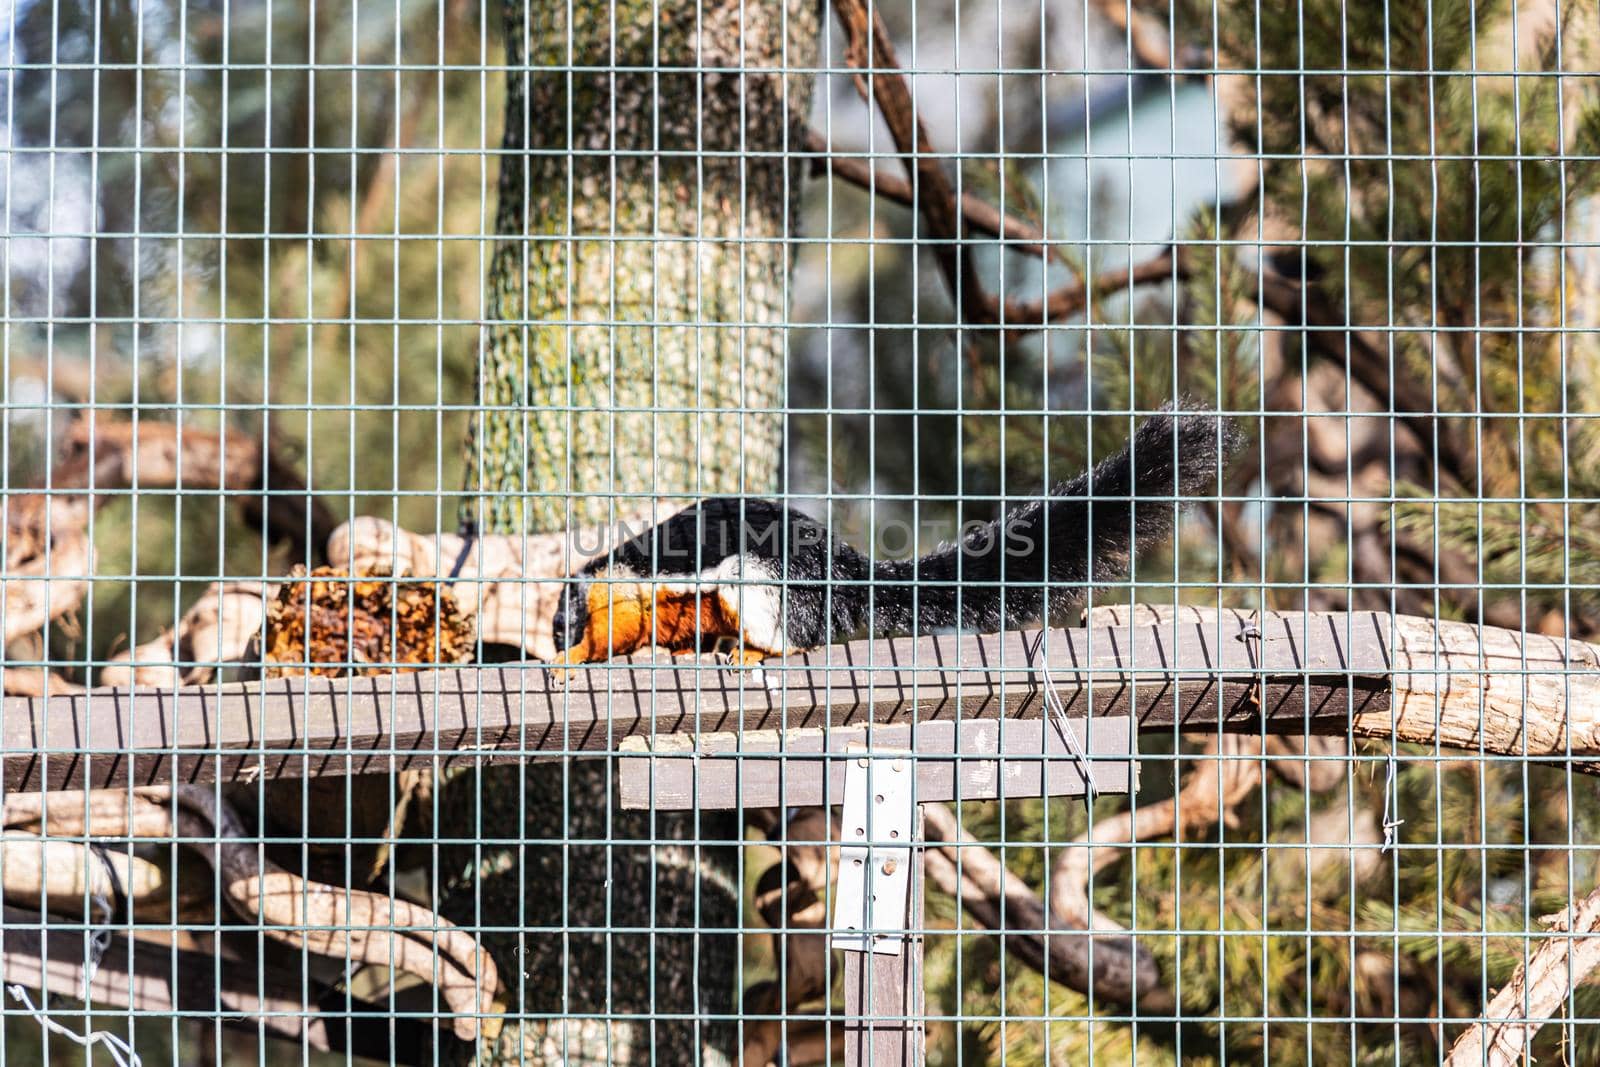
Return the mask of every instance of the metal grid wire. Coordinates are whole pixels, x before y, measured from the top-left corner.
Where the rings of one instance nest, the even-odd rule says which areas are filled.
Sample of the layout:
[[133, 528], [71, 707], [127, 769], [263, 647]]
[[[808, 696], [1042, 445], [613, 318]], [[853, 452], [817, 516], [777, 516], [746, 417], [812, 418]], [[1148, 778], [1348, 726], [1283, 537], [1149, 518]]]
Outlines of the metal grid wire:
[[0, 27], [4, 74], [3, 599], [1, 1063], [495, 1063], [1596, 1063], [1595, 709], [1599, 704], [1599, 411], [1600, 19], [1571, 0], [1395, 3], [1081, 0], [618, 0], [80, 5], [14, 0]]

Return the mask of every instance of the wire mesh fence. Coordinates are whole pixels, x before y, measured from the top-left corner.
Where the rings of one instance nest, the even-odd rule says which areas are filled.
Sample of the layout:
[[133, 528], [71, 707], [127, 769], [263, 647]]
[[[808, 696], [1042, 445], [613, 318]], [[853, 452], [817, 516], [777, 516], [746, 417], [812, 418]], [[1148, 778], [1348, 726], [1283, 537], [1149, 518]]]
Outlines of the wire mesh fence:
[[712, 0], [78, 5], [16, 0], [0, 22], [4, 75], [0, 796], [0, 1063], [842, 1063], [1600, 1063], [1595, 775], [1600, 772], [1599, 356], [1600, 21], [1565, 0], [1430, 0], [1425, 5], [1094, 0]]

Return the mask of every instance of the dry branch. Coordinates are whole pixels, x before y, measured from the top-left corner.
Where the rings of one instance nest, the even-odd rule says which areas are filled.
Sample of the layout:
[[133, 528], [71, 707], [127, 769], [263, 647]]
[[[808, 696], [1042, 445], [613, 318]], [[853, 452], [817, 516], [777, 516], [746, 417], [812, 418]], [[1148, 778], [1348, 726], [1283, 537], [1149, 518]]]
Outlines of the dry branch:
[[1550, 936], [1484, 1008], [1481, 1020], [1469, 1026], [1451, 1049], [1445, 1067], [1511, 1067], [1527, 1061], [1532, 1040], [1544, 1020], [1552, 1017], [1567, 1003], [1574, 988], [1600, 964], [1600, 889], [1596, 889], [1575, 908], [1548, 918]]
[[[327, 504], [308, 490], [301, 474], [274, 449], [264, 447], [260, 435], [204, 429], [151, 420], [125, 421], [83, 419], [73, 424], [67, 435], [62, 454], [51, 473], [50, 488], [107, 491], [170, 489], [219, 492], [227, 497], [240, 496], [247, 502], [250, 525], [263, 528], [269, 540], [286, 542], [298, 558], [326, 543], [337, 523]], [[106, 498], [96, 497], [96, 507]]]
[[38, 827], [51, 834], [122, 838], [181, 838], [208, 843], [201, 851], [215, 868], [227, 903], [246, 921], [260, 923], [264, 933], [278, 941], [321, 956], [395, 968], [437, 985], [458, 1036], [471, 1041], [477, 1036], [480, 1015], [491, 1013], [500, 982], [493, 960], [469, 934], [425, 908], [387, 896], [308, 881], [264, 858], [233, 810], [208, 790], [191, 785], [89, 793], [89, 797], [50, 804], [39, 794], [13, 794], [4, 801], [4, 824], [8, 827]]
[[1261, 762], [1241, 757], [1262, 754], [1261, 737], [1231, 734], [1207, 739], [1207, 752], [1215, 758], [1203, 761], [1191, 771], [1183, 788], [1174, 796], [1154, 804], [1141, 805], [1108, 818], [1096, 820], [1091, 831], [1058, 852], [1051, 882], [1051, 908], [1059, 917], [1079, 927], [1100, 930], [1119, 930], [1121, 925], [1093, 908], [1089, 892], [1091, 878], [1121, 856], [1123, 845], [1148, 842], [1171, 836], [1181, 840], [1209, 829], [1220, 820], [1227, 826], [1238, 826], [1235, 808], [1261, 784]]
[[90, 971], [85, 962], [91, 932], [78, 923], [53, 926], [37, 911], [8, 907], [3, 911], [4, 941], [0, 956], [0, 980], [71, 998], [92, 1001], [98, 1011], [124, 1007], [147, 1016], [213, 1016], [222, 1026], [289, 1041], [296, 1045], [398, 1065], [434, 1064], [438, 1033], [424, 1018], [394, 1014], [389, 1004], [368, 1002], [307, 982], [301, 961], [218, 967], [218, 958], [210, 952], [100, 930], [107, 941], [98, 966]]
[[70, 694], [84, 692], [83, 687], [64, 679], [57, 674], [44, 667], [0, 667], [0, 678], [4, 678], [0, 687], [6, 695], [34, 697], [46, 697], [52, 694]]
[[[113, 848], [96, 852], [78, 841], [43, 838], [34, 833], [11, 829], [0, 834], [0, 872], [3, 876], [3, 891], [6, 901], [23, 907], [38, 908], [67, 917], [84, 916], [85, 902], [100, 898], [109, 912], [120, 894], [131, 906], [167, 897], [171, 891], [162, 866]], [[63, 796], [56, 801], [59, 807], [72, 802]], [[88, 918], [100, 921], [110, 916], [91, 914]], [[117, 876], [114, 883], [108, 865]]]
[[[985, 223], [978, 228], [1000, 237], [1019, 230], [1016, 222], [978, 199], [975, 213], [969, 197], [958, 199], [942, 168], [915, 107], [892, 44], [878, 11], [861, 0], [835, 0], [834, 7], [847, 36], [846, 60], [860, 72], [854, 80], [863, 98], [875, 102], [891, 133], [911, 181], [884, 193], [919, 209], [932, 233], [934, 254], [953, 298], [958, 297], [966, 321], [978, 324], [1004, 323], [1015, 333], [1082, 312], [1092, 297], [1132, 286], [1173, 280], [1178, 268], [1171, 251], [1143, 264], [1064, 285], [1037, 301], [999, 300], [987, 292], [963, 246], [961, 220], [974, 221], [974, 213]], [[870, 167], [844, 166], [830, 160], [829, 166], [861, 185], [864, 178], [869, 188], [878, 188], [882, 180]], [[1151, 65], [1168, 67], [1164, 49], [1158, 55], [1151, 46]], [[807, 144], [814, 150], [827, 151], [827, 144], [813, 134]], [[1141, 22], [1138, 33], [1123, 20], [1120, 24], [1133, 38], [1146, 39]], [[1035, 242], [1028, 250], [1047, 256], [1047, 247]], [[1038, 243], [1044, 235], [1030, 225], [1028, 237], [1036, 234]]]
[[1448, 477], [1461, 478], [1476, 469], [1470, 448], [1459, 442], [1451, 422], [1433, 415], [1439, 406], [1429, 379], [1406, 372], [1406, 367], [1394, 366], [1394, 357], [1378, 332], [1351, 325], [1347, 316], [1336, 308], [1319, 285], [1303, 286], [1264, 265], [1253, 294], [1262, 308], [1275, 314], [1288, 326], [1304, 326], [1308, 349], [1344, 369], [1377, 399], [1378, 403], [1415, 425], [1418, 440], [1434, 453], [1438, 471]]
[[1092, 934], [1049, 913], [1035, 893], [988, 850], [960, 829], [955, 814], [944, 804], [922, 804], [927, 838], [944, 846], [927, 848], [926, 867], [929, 879], [960, 902], [961, 906], [981, 925], [1003, 933], [1004, 947], [1032, 968], [1073, 989], [1109, 1004], [1138, 1007], [1142, 1013], [1158, 1015], [1173, 1013], [1177, 1000], [1162, 984], [1157, 962], [1129, 936]]
[[910, 181], [927, 195], [917, 196], [919, 207], [934, 240], [933, 251], [953, 298], [957, 298], [967, 320], [978, 324], [997, 321], [998, 304], [982, 285], [974, 265], [961, 244], [960, 212], [956, 197], [917, 112], [889, 34], [877, 9], [860, 0], [834, 0], [834, 9], [846, 34], [846, 61], [859, 72], [854, 81], [863, 99], [875, 102], [892, 135]]
[[169, 686], [204, 684], [213, 680], [221, 667], [259, 666], [260, 658], [251, 656], [252, 645], [260, 636], [271, 586], [261, 582], [214, 582], [185, 612], [176, 630], [166, 630], [155, 639], [112, 656], [99, 673], [100, 684], [115, 686]]
[[[845, 1058], [845, 1025], [842, 1020], [831, 1023], [825, 1018], [802, 1018], [788, 1021], [782, 1063], [792, 1067], [810, 1067], [814, 1065], [843, 1063]], [[768, 1062], [778, 1066], [777, 1059]]]
[[[754, 899], [756, 909], [771, 928], [774, 955], [783, 969], [784, 981], [770, 980], [751, 985], [743, 997], [744, 1013], [751, 1016], [787, 1016], [826, 993], [828, 978], [833, 971], [833, 955], [823, 928], [827, 926], [827, 887], [834, 882], [838, 862], [837, 847], [814, 843], [840, 840], [839, 816], [823, 808], [804, 808], [788, 821], [783, 837], [799, 843], [773, 842], [782, 846], [782, 857], [761, 876]], [[743, 1063], [768, 1064], [795, 1039], [792, 1019], [753, 1018], [746, 1023]]]
[[394, 100], [389, 140], [394, 148], [379, 156], [359, 199], [352, 237], [348, 243], [343, 279], [333, 293], [333, 303], [328, 314], [332, 319], [343, 319], [350, 314], [350, 304], [361, 278], [366, 241], [360, 235], [377, 233], [384, 208], [395, 206], [393, 196], [400, 170], [401, 156], [414, 140], [416, 129], [424, 110], [402, 94]]
[[172, 817], [167, 809], [147, 800], [137, 799], [130, 802], [127, 792], [112, 790], [91, 790], [70, 797], [62, 793], [14, 793], [7, 796], [0, 811], [0, 826], [58, 835], [117, 837], [135, 839], [171, 836]]
[[1348, 746], [1342, 738], [1324, 736], [1298, 737], [1275, 735], [1266, 738], [1266, 751], [1269, 769], [1283, 782], [1314, 795], [1326, 793], [1346, 782], [1349, 775]]
[[[1064, 284], [1051, 291], [1043, 300], [1024, 301], [1006, 300], [1005, 315], [1008, 327], [1019, 329], [1065, 318], [1083, 312], [1091, 299], [1135, 287], [1184, 278], [1186, 269], [1171, 248], [1137, 265], [1105, 271], [1090, 280]], [[960, 198], [960, 213], [967, 227], [1003, 241], [1008, 249], [1048, 259], [1063, 257], [1059, 248], [1051, 247], [1044, 232], [1034, 224], [1003, 211], [970, 191]], [[816, 131], [807, 133], [807, 150], [818, 153], [813, 172], [841, 178], [878, 196], [915, 209], [921, 204], [916, 191], [908, 181], [883, 173], [866, 161], [835, 155], [827, 141]], [[994, 310], [985, 310], [986, 318], [978, 321], [994, 321]]]
[[[813, 174], [842, 179], [877, 196], [914, 209], [919, 205], [912, 184], [903, 179], [880, 171], [868, 161], [837, 155], [822, 134], [812, 130], [807, 133], [806, 149], [817, 154], [812, 166]], [[1060, 252], [1049, 245], [1045, 234], [1034, 224], [1002, 211], [975, 193], [967, 192], [961, 197], [961, 212], [967, 226], [986, 235], [1004, 240], [1008, 249], [1048, 259], [1059, 256]]]
[[[1037, 301], [1000, 300], [988, 293], [963, 245], [962, 219], [984, 232], [1004, 238], [1023, 237], [1031, 242], [1020, 247], [1043, 257], [1050, 253], [1041, 231], [1004, 214], [975, 197], [957, 197], [917, 113], [888, 32], [878, 12], [861, 0], [835, 0], [834, 7], [847, 36], [846, 60], [860, 72], [854, 80], [863, 98], [875, 103], [888, 126], [910, 181], [889, 184], [868, 165], [829, 158], [825, 165], [839, 175], [919, 210], [931, 231], [933, 251], [953, 299], [958, 298], [965, 321], [975, 324], [1004, 323], [1013, 334], [1082, 312], [1093, 297], [1137, 285], [1173, 280], [1178, 265], [1170, 251], [1139, 265], [1063, 285]], [[827, 143], [813, 133], [807, 143], [813, 151], [828, 152]]]
[[[298, 554], [327, 540], [335, 526], [331, 511], [310, 493], [292, 465], [247, 434], [180, 427], [171, 423], [80, 419], [69, 428], [58, 458], [48, 472], [48, 490], [5, 498], [7, 537], [3, 586], [5, 643], [39, 630], [81, 604], [94, 568], [89, 533], [91, 513], [115, 493], [151, 489], [214, 490], [222, 499], [240, 495], [271, 539], [287, 541]], [[172, 671], [162, 671], [153, 680], [172, 682]]]
[[1142, 263], [1097, 274], [1091, 281], [1065, 284], [1053, 290], [1041, 301], [1006, 301], [1006, 325], [1013, 330], [1036, 328], [1043, 322], [1053, 322], [1083, 312], [1094, 297], [1103, 296], [1134, 287], [1177, 280], [1183, 276], [1178, 257], [1169, 249]]
[[1093, 6], [1107, 22], [1126, 35], [1132, 60], [1141, 66], [1153, 71], [1171, 71], [1181, 66], [1211, 67], [1213, 61], [1209, 53], [1199, 49], [1186, 48], [1183, 55], [1173, 57], [1173, 47], [1168, 28], [1155, 18], [1124, 0], [1093, 0]]

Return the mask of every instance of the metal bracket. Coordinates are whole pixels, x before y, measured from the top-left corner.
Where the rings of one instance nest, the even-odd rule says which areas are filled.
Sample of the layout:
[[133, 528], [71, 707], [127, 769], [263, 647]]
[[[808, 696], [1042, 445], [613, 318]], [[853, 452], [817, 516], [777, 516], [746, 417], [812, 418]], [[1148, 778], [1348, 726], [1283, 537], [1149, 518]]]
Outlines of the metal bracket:
[[845, 781], [839, 867], [835, 898], [832, 939], [834, 947], [848, 951], [899, 955], [906, 932], [914, 826], [915, 760], [910, 752], [869, 751], [863, 746], [851, 746]]

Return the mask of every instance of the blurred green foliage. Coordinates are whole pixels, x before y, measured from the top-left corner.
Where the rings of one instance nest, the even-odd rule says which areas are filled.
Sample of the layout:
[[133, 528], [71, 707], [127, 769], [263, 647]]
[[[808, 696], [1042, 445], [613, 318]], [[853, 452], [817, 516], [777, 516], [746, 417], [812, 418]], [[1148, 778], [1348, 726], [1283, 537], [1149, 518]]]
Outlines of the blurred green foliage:
[[[475, 68], [501, 62], [495, 20], [471, 4], [404, 0], [382, 10], [351, 5], [169, 4], [109, 11], [41, 2], [18, 8], [15, 143], [59, 145], [54, 166], [42, 154], [12, 157], [14, 232], [65, 230], [46, 202], [83, 203], [98, 234], [86, 263], [61, 254], [52, 291], [40, 271], [13, 270], [12, 397], [25, 377], [42, 390], [51, 364], [94, 383], [93, 405], [102, 417], [153, 419], [245, 431], [305, 467], [309, 483], [341, 518], [371, 513], [420, 530], [453, 529], [489, 242], [503, 78]], [[51, 635], [50, 659], [99, 658], [170, 626], [209, 579], [283, 573], [294, 560], [270, 552], [217, 493], [154, 491], [114, 500], [96, 516], [97, 574], [87, 616]], [[41, 485], [47, 443], [77, 411], [77, 405], [13, 413], [9, 485]], [[22, 193], [36, 180], [45, 197], [31, 207]], [[29, 241], [13, 237], [13, 264]]]

